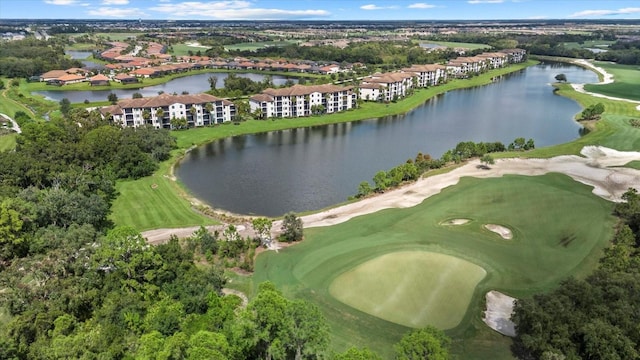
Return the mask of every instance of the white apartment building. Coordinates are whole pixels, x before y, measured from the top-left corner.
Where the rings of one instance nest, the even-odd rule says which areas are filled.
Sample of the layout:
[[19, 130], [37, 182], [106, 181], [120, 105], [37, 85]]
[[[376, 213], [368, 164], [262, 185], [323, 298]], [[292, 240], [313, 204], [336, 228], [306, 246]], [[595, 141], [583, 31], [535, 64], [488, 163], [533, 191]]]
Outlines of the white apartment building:
[[394, 73], [390, 73], [376, 74], [362, 79], [360, 87], [360, 98], [372, 101], [380, 100], [385, 101], [391, 101], [405, 97], [414, 86], [414, 78], [419, 77], [414, 73], [405, 73], [398, 72]]
[[157, 128], [171, 128], [171, 118], [185, 118], [189, 127], [196, 127], [217, 124], [232, 121], [235, 116], [235, 105], [229, 101], [205, 93], [191, 95], [175, 95], [163, 94], [156, 97], [120, 100], [116, 105], [104, 107], [100, 109], [103, 116], [112, 115], [113, 121], [124, 127], [137, 127], [149, 124]]
[[296, 85], [287, 88], [275, 89], [270, 88], [265, 90], [260, 94], [252, 96], [249, 101], [251, 112], [255, 114], [259, 112], [262, 118], [283, 117], [296, 117], [307, 116], [317, 113], [333, 113], [347, 110], [355, 107], [357, 99], [357, 94], [353, 92], [353, 87], [346, 87], [329, 84], [322, 85]]
[[447, 75], [446, 66], [437, 64], [427, 64], [425, 65], [413, 65], [408, 68], [403, 68], [402, 71], [406, 73], [413, 73], [417, 74], [416, 82], [415, 86], [421, 88], [438, 85], [442, 82], [446, 81]]

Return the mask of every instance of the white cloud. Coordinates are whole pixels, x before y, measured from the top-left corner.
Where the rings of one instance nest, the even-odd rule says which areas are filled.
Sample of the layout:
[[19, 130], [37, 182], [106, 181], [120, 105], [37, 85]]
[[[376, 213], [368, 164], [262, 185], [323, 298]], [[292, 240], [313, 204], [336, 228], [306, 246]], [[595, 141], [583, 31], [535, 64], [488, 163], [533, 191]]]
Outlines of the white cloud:
[[468, 0], [470, 1], [466, 1], [470, 4], [493, 4], [502, 3], [505, 1], [503, 0]]
[[61, 5], [66, 6], [71, 5], [75, 5], [77, 4], [77, 0], [44, 0], [45, 3], [53, 5]]
[[102, 3], [104, 5], [125, 5], [129, 4], [129, 0], [103, 0]]
[[640, 13], [640, 8], [623, 8], [616, 10], [586, 10], [574, 13], [574, 14], [568, 16], [572, 18], [579, 17], [586, 17], [603, 16], [622, 15], [629, 14]]
[[365, 10], [379, 10], [384, 9], [384, 7], [380, 7], [376, 5], [372, 4], [367, 4], [369, 5], [364, 5], [360, 7], [360, 9]]
[[167, 3], [172, 1], [170, 0], [159, 0], [159, 2], [163, 3]]
[[398, 7], [396, 6], [392, 6], [384, 7], [373, 4], [367, 4], [369, 5], [364, 5], [360, 7], [360, 9], [365, 10], [378, 10], [391, 9], [395, 9]]
[[550, 17], [543, 15], [538, 15], [536, 16], [531, 16], [526, 19], [532, 20], [536, 20], [547, 19]]
[[89, 15], [101, 17], [127, 18], [136, 18], [148, 16], [144, 12], [137, 8], [119, 8], [103, 7], [99, 7], [101, 8], [88, 10], [87, 13]]
[[252, 3], [248, 1], [234, 0], [224, 1], [201, 2], [195, 1], [176, 3], [165, 3], [149, 8], [149, 10], [164, 13], [170, 14], [172, 18], [186, 18], [190, 17], [219, 19], [222, 20], [240, 20], [257, 19], [268, 20], [291, 19], [301, 19], [319, 17], [325, 17], [331, 14], [327, 11], [318, 9], [298, 10], [252, 8]]
[[436, 5], [429, 4], [425, 3], [416, 3], [408, 5], [408, 8], [421, 9], [427, 9], [436, 7]]

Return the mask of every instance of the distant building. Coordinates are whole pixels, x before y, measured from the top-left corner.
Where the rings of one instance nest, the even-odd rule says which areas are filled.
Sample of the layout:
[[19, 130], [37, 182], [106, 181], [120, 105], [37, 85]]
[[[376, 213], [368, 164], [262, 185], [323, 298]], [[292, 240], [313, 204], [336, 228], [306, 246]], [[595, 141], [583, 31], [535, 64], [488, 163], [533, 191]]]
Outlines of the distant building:
[[102, 74], [99, 74], [94, 76], [89, 79], [90, 85], [93, 86], [109, 85], [109, 78], [106, 76]]
[[191, 95], [175, 95], [163, 94], [155, 97], [119, 100], [116, 105], [103, 107], [100, 110], [104, 117], [111, 116], [114, 122], [124, 127], [138, 127], [147, 124], [152, 125], [157, 128], [171, 128], [171, 118], [185, 118], [189, 127], [196, 127], [217, 124], [232, 121], [235, 117], [235, 105], [230, 101], [203, 93]]

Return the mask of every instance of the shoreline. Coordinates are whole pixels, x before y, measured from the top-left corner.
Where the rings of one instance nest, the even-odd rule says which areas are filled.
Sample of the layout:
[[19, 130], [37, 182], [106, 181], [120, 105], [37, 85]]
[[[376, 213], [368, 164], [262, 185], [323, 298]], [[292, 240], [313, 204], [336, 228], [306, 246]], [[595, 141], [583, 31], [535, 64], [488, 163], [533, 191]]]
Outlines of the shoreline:
[[[539, 176], [551, 173], [559, 173], [569, 176], [575, 181], [592, 187], [594, 195], [613, 202], [619, 202], [623, 193], [632, 187], [640, 192], [640, 170], [622, 167], [632, 161], [640, 161], [640, 152], [624, 152], [598, 146], [585, 146], [581, 152], [582, 156], [572, 155], [562, 155], [547, 159], [533, 158], [529, 159], [519, 158], [500, 159], [488, 169], [482, 167], [479, 159], [472, 160], [461, 166], [445, 173], [421, 178], [417, 181], [386, 192], [357, 201], [315, 213], [301, 216], [304, 228], [331, 226], [345, 222], [355, 217], [370, 214], [381, 210], [395, 208], [408, 208], [419, 204], [426, 199], [440, 193], [443, 189], [456, 185], [462, 177], [472, 177], [485, 179], [501, 177], [505, 175]], [[150, 243], [158, 243], [168, 239], [170, 235], [189, 236], [198, 228], [197, 226], [172, 229], [156, 229], [142, 232], [142, 236], [148, 239]], [[272, 227], [272, 236], [276, 238], [283, 220], [275, 220]], [[246, 235], [250, 234], [250, 226], [245, 226]], [[210, 227], [217, 230], [225, 224]]]
[[[589, 69], [601, 75], [603, 80], [593, 85], [601, 85], [610, 84], [614, 82], [614, 75], [609, 73], [604, 69], [595, 65], [591, 62], [587, 60], [583, 59], [578, 59], [572, 62], [572, 63]], [[640, 112], [640, 101], [622, 98], [614, 97], [592, 92], [586, 91], [584, 88], [585, 83], [579, 84], [572, 84], [571, 85], [574, 90], [578, 92], [583, 93], [595, 97], [602, 98], [610, 100], [619, 101], [623, 101], [639, 105], [635, 108]]]
[[[394, 207], [404, 207], [413, 206], [430, 196], [437, 194], [445, 187], [457, 184], [459, 178], [454, 182], [430, 191], [436, 191], [416, 200], [418, 203], [403, 203], [402, 198], [408, 198], [410, 192], [414, 191], [414, 187], [420, 187], [423, 182], [433, 178], [444, 177], [448, 175], [469, 172], [469, 175], [460, 175], [460, 177], [465, 176], [494, 177], [480, 171], [469, 171], [469, 168], [479, 164], [479, 160], [474, 160], [466, 164], [455, 168], [444, 173], [420, 179], [415, 183], [411, 183], [383, 194], [379, 194], [374, 196], [345, 204], [339, 204], [324, 210], [320, 209], [309, 214], [300, 216], [303, 221], [305, 227], [327, 226], [346, 221], [353, 217], [367, 214], [387, 208]], [[528, 166], [538, 169], [542, 166], [534, 163], [547, 161], [548, 162], [559, 161], [554, 159], [560, 159], [564, 157], [574, 157], [577, 159], [584, 159], [574, 155], [563, 155], [549, 159], [526, 159], [510, 158], [499, 160], [500, 164], [506, 164], [514, 161], [518, 162], [531, 163]], [[210, 206], [205, 205], [215, 213], [225, 217], [229, 216], [242, 219], [252, 218], [251, 217], [229, 213], [222, 209], [217, 210]], [[280, 220], [275, 220], [272, 229], [272, 234], [277, 234], [280, 224]], [[155, 229], [149, 231], [168, 233], [172, 231], [181, 231], [178, 229]], [[559, 172], [564, 173], [561, 168], [554, 170], [547, 170], [538, 174], [539, 175], [550, 172]], [[612, 75], [607, 73], [603, 69], [599, 68], [602, 75], [606, 74], [609, 79], [612, 79]], [[590, 179], [580, 176], [572, 177], [581, 183], [580, 179]], [[605, 153], [611, 153], [616, 150], [603, 148]], [[640, 160], [639, 156], [627, 161], [619, 166], [623, 165], [630, 161], [636, 160]], [[190, 202], [194, 199], [201, 204], [207, 204], [198, 199], [191, 197]], [[386, 194], [395, 194], [396, 198], [389, 200], [386, 199], [391, 196]], [[523, 170], [513, 172], [513, 174], [522, 174]], [[614, 176], [616, 171], [614, 169], [613, 172], [607, 176]], [[178, 160], [176, 160], [170, 168], [173, 169]], [[613, 199], [622, 194], [618, 191], [618, 195], [613, 195]], [[574, 160], [575, 163], [581, 163], [583, 160]], [[387, 201], [389, 205], [380, 206]], [[188, 195], [188, 190], [180, 186], [185, 191]], [[636, 182], [640, 184], [640, 177], [639, 177]], [[371, 207], [371, 203], [379, 203]], [[635, 189], [640, 190], [640, 185]], [[509, 173], [507, 169], [502, 170]], [[489, 174], [493, 173], [493, 169]], [[600, 188], [604, 187], [600, 184]]]

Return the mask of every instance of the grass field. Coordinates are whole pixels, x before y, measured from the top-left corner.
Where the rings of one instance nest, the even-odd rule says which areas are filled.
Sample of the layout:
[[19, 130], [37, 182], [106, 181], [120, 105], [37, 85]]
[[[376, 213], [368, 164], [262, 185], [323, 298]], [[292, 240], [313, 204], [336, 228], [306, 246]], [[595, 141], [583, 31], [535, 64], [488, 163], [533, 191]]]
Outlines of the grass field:
[[224, 46], [226, 50], [251, 51], [255, 51], [255, 50], [267, 47], [274, 47], [272, 46], [281, 47], [297, 43], [297, 41], [286, 40], [282, 41], [274, 41], [256, 42], [240, 43], [228, 45]]
[[[468, 310], [461, 318], [460, 325], [447, 332], [454, 338], [454, 351], [460, 358], [479, 359], [509, 358], [508, 340], [496, 336], [480, 321], [484, 292], [495, 289], [517, 297], [522, 297], [553, 288], [561, 280], [571, 275], [584, 276], [593, 268], [612, 233], [614, 219], [611, 215], [612, 204], [591, 194], [591, 188], [578, 183], [563, 175], [551, 174], [538, 177], [508, 176], [503, 178], [482, 180], [469, 178], [412, 208], [385, 210], [330, 227], [307, 229], [303, 243], [279, 252], [264, 253], [257, 258], [253, 285], [269, 279], [288, 296], [304, 298], [320, 306], [330, 323], [334, 346], [339, 350], [351, 345], [367, 346], [388, 357], [393, 345], [408, 328], [355, 309], [332, 296], [331, 288], [345, 274], [368, 266], [387, 254], [418, 251], [452, 256], [485, 270], [487, 275], [473, 292]], [[377, 274], [368, 289], [360, 289], [370, 296], [377, 290], [373, 287], [380, 278], [403, 276], [387, 273], [396, 270], [393, 265], [377, 262], [377, 269], [366, 269]], [[503, 224], [513, 230], [514, 240], [505, 241], [482, 227], [488, 223]], [[448, 286], [472, 288], [477, 279], [470, 281], [459, 273], [442, 277]], [[452, 299], [443, 292], [443, 296], [422, 304], [426, 313], [446, 308]], [[473, 220], [464, 226], [442, 226], [441, 222], [453, 218], [465, 218]], [[423, 266], [423, 272], [416, 268], [417, 276], [427, 276], [429, 269]], [[439, 321], [437, 316], [423, 321], [432, 323]]]
[[171, 53], [176, 56], [184, 56], [189, 55], [189, 51], [192, 51], [195, 55], [199, 50], [204, 56], [204, 52], [208, 49], [208, 47], [190, 46], [185, 43], [179, 43], [181, 44], [176, 44], [172, 45], [172, 49]]
[[[216, 221], [197, 212], [185, 197], [183, 191], [176, 182], [161, 174], [169, 172], [166, 168], [153, 175], [134, 181], [118, 182], [117, 189], [121, 195], [113, 202], [110, 218], [115, 224], [131, 226], [141, 231], [157, 228], [169, 228], [216, 224]], [[162, 166], [169, 166], [165, 162]]]
[[575, 42], [568, 42], [564, 43], [564, 46], [569, 49], [576, 49], [580, 48], [584, 49], [588, 48], [605, 49], [616, 41], [596, 40], [588, 40], [581, 43]]
[[11, 150], [15, 148], [16, 142], [16, 138], [17, 134], [15, 133], [11, 133], [13, 134], [0, 135], [0, 152]]
[[[456, 257], [432, 252], [416, 251], [406, 251], [386, 254], [364, 263], [338, 276], [330, 285], [329, 292], [333, 297], [354, 308], [379, 318], [412, 328], [422, 328], [431, 324], [441, 329], [455, 328], [463, 318], [476, 286], [486, 275], [485, 270], [474, 264]], [[442, 299], [449, 299], [445, 303]]]
[[585, 84], [585, 90], [610, 96], [635, 100], [640, 100], [640, 65], [621, 65], [605, 62], [595, 62], [594, 65], [601, 67], [610, 73], [614, 75], [614, 83], [601, 85], [589, 84]]

